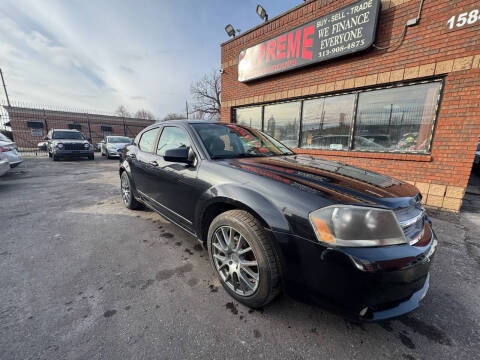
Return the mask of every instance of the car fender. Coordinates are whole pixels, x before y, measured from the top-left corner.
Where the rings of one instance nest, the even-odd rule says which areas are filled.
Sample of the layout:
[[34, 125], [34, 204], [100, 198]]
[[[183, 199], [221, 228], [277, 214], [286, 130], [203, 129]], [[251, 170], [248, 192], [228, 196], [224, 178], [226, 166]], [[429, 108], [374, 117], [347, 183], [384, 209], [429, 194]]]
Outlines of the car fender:
[[227, 183], [208, 188], [201, 196], [195, 210], [195, 226], [198, 234], [201, 234], [201, 225], [203, 216], [207, 208], [213, 204], [218, 203], [226, 203], [241, 208], [247, 208], [263, 220], [271, 231], [290, 232], [290, 228], [289, 223], [282, 211], [267, 198], [258, 192], [242, 185]]
[[138, 196], [138, 195], [134, 178], [133, 178], [130, 165], [128, 161], [127, 160], [123, 160], [120, 164], [119, 171], [120, 178], [123, 171], [127, 172], [128, 177], [129, 177], [133, 190], [136, 196]]

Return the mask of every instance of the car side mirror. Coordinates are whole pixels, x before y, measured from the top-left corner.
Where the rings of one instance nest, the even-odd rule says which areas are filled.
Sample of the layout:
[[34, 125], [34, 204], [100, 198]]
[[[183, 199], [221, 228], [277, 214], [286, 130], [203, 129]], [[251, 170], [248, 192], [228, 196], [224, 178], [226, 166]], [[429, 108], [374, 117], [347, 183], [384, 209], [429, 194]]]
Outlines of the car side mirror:
[[179, 147], [181, 148], [177, 148], [166, 150], [166, 151], [163, 157], [165, 161], [172, 162], [184, 163], [188, 164], [192, 164], [194, 160], [194, 154], [192, 150], [191, 152], [189, 147]]
[[49, 140], [48, 136], [46, 136], [42, 139], [46, 141]]

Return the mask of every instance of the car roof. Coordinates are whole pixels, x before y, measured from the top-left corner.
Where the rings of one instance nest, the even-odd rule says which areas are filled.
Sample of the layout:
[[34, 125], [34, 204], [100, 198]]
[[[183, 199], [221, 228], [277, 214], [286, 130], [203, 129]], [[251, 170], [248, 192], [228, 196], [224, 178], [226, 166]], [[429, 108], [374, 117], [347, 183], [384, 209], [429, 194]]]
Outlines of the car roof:
[[52, 129], [52, 131], [60, 131], [75, 132], [80, 132], [76, 129]]

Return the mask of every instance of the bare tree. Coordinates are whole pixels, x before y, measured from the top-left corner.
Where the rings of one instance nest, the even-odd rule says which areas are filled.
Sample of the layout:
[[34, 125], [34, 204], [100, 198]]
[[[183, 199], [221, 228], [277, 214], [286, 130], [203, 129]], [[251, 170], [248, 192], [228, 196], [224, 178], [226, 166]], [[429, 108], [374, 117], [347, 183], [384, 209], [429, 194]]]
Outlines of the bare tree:
[[151, 112], [144, 109], [139, 109], [135, 114], [135, 118], [147, 120], [154, 120], [155, 118], [155, 117]]
[[208, 119], [216, 119], [220, 117], [221, 97], [221, 86], [220, 75], [218, 71], [213, 71], [209, 74], [205, 74], [200, 80], [193, 83], [191, 85], [190, 91], [194, 101], [193, 108], [194, 112], [198, 112]]
[[124, 105], [120, 105], [115, 111], [114, 113], [116, 116], [123, 117], [128, 118], [126, 117], [131, 117], [131, 115], [127, 109]]
[[175, 113], [168, 113], [163, 119], [163, 121], [172, 120], [177, 120], [184, 119], [187, 117], [183, 114]]

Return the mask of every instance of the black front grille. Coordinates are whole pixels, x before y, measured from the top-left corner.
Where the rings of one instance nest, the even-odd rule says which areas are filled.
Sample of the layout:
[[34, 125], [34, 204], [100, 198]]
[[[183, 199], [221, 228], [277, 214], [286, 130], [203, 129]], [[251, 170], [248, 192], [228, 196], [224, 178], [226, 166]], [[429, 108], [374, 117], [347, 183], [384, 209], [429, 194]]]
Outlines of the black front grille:
[[73, 143], [67, 144], [69, 143], [64, 143], [64, 149], [67, 150], [85, 150], [84, 144], [82, 143]]

